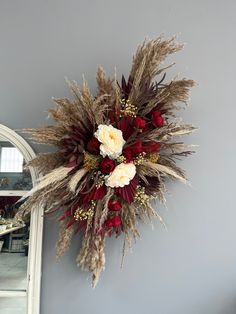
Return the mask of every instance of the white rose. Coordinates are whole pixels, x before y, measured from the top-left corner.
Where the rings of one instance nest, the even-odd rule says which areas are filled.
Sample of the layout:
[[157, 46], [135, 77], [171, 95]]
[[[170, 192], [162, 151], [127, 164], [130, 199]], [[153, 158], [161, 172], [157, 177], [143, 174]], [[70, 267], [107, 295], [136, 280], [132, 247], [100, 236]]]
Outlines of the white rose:
[[100, 153], [103, 157], [107, 156], [111, 158], [111, 159], [115, 159], [119, 156], [121, 155], [123, 147], [125, 143], [125, 141], [123, 138], [122, 131], [113, 127], [112, 125], [99, 125], [97, 130], [94, 135], [98, 140], [100, 143], [101, 141], [100, 149]]
[[129, 184], [130, 182], [134, 177], [136, 173], [136, 166], [132, 163], [122, 163], [117, 166], [116, 167], [112, 173], [107, 177], [105, 185], [113, 188], [116, 187], [124, 187], [124, 186]]

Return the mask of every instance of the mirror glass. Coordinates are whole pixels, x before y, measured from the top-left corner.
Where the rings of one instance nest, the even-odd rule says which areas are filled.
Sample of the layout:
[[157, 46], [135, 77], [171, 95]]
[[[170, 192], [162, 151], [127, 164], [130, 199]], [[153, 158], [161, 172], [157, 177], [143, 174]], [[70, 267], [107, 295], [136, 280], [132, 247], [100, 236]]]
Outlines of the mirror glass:
[[26, 314], [27, 312], [26, 308], [27, 306], [26, 302], [26, 298], [18, 297], [16, 298], [0, 298], [0, 313], [3, 314]]
[[0, 190], [30, 190], [32, 187], [32, 182], [30, 172], [29, 170], [25, 168], [25, 163], [24, 158], [20, 151], [9, 142], [3, 140], [5, 139], [0, 139]]
[[[30, 217], [26, 218], [23, 225], [14, 225], [13, 218], [23, 201], [21, 199], [28, 189], [29, 191], [32, 186], [32, 181], [30, 171], [25, 168], [25, 163], [24, 158], [20, 151], [9, 142], [3, 138], [0, 138], [0, 291], [27, 291], [27, 273], [28, 253], [29, 241]], [[26, 314], [25, 306], [26, 302], [26, 298], [20, 298], [19, 300], [16, 298], [0, 298], [0, 313], [13, 313]]]

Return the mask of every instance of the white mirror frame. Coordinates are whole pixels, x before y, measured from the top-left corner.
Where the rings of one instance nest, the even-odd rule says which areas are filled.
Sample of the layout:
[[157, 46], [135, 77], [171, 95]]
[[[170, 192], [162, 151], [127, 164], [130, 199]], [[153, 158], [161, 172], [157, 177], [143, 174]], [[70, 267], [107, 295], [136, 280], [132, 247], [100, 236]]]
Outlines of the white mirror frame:
[[[29, 245], [29, 251], [27, 273], [27, 288], [26, 292], [22, 291], [18, 291], [0, 290], [0, 297], [27, 297], [27, 314], [40, 314], [40, 296], [41, 282], [42, 270], [41, 272], [42, 264], [42, 252], [43, 230], [43, 208], [39, 208], [31, 212], [30, 234]], [[25, 161], [28, 162], [36, 156], [33, 150], [27, 142], [19, 135], [16, 132], [1, 124], [0, 125], [0, 135], [17, 147], [24, 157]], [[33, 184], [34, 186], [39, 176], [35, 169], [31, 168], [30, 170]], [[12, 195], [15, 195], [14, 191], [12, 191]]]

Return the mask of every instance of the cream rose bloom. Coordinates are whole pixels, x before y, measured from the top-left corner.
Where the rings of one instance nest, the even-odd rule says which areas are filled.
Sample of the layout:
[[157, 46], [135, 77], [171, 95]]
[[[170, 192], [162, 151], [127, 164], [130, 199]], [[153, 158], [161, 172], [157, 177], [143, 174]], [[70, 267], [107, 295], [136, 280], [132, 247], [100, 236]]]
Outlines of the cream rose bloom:
[[132, 163], [122, 163], [117, 166], [116, 167], [112, 173], [107, 177], [106, 182], [106, 186], [114, 188], [120, 187], [124, 187], [124, 186], [129, 184], [130, 182], [134, 177], [136, 173], [136, 166]]
[[111, 158], [111, 159], [115, 159], [121, 155], [123, 146], [124, 146], [125, 142], [123, 138], [122, 131], [113, 127], [112, 125], [101, 125], [103, 124], [99, 125], [97, 130], [94, 135], [98, 140], [100, 143], [101, 141], [100, 149], [100, 153], [103, 157], [107, 156]]

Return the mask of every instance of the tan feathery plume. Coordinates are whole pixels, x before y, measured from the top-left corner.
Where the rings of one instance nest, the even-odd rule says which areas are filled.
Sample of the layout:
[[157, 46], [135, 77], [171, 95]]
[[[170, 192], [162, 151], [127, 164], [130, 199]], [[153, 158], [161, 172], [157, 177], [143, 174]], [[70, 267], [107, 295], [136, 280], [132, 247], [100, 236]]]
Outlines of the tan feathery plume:
[[170, 54], [182, 49], [183, 45], [177, 43], [174, 37], [168, 40], [164, 40], [161, 36], [154, 40], [146, 40], [142, 45], [138, 47], [137, 51], [133, 59], [133, 63], [132, 68], [130, 73], [130, 77], [132, 78], [134, 83], [129, 98], [130, 102], [140, 107], [144, 104], [137, 102], [137, 100], [145, 89], [147, 87], [151, 85], [151, 83], [155, 76], [161, 72], [160, 65], [165, 58]]
[[97, 78], [98, 95], [102, 95], [106, 94], [112, 96], [115, 92], [115, 90], [113, 84], [114, 81], [109, 78], [106, 78], [106, 74], [103, 68], [102, 67], [98, 67], [97, 71], [97, 75], [96, 80]]
[[87, 169], [83, 168], [81, 169], [80, 169], [74, 174], [69, 182], [69, 187], [70, 191], [74, 193], [78, 184], [83, 177], [88, 171]]
[[158, 173], [163, 174], [161, 175], [169, 176], [173, 178], [177, 179], [186, 184], [187, 182], [186, 178], [181, 174], [172, 168], [167, 166], [162, 165], [158, 163], [152, 163], [148, 161], [146, 161], [139, 167], [144, 167], [147, 174], [150, 174], [155, 175]]
[[74, 225], [72, 225], [68, 227], [66, 222], [62, 222], [60, 226], [59, 235], [59, 236], [56, 247], [56, 254], [57, 258], [58, 258], [64, 255], [67, 250], [69, 249], [71, 241], [75, 231], [75, 229]]
[[195, 84], [196, 83], [192, 80], [183, 79], [179, 80], [174, 80], [172, 81], [168, 84], [166, 84], [158, 90], [158, 92], [140, 112], [140, 114], [146, 115], [147, 114], [160, 103], [160, 104], [157, 108], [162, 110], [166, 112], [168, 112], [168, 114], [172, 114], [172, 111], [175, 110], [179, 109], [178, 102], [186, 103], [189, 97], [189, 93], [191, 86], [192, 88]]
[[61, 139], [64, 137], [65, 133], [65, 128], [62, 126], [54, 125], [50, 125], [43, 128], [33, 129], [26, 129], [22, 131], [31, 134], [31, 139], [37, 143], [42, 144], [43, 144], [59, 145]]
[[172, 123], [171, 124], [165, 125], [161, 128], [158, 128], [153, 130], [149, 132], [146, 132], [142, 135], [140, 135], [140, 139], [144, 141], [155, 141], [166, 142], [170, 140], [174, 137], [176, 136], [180, 136], [190, 134], [196, 130], [198, 129], [193, 126], [188, 124], [184, 124]]
[[53, 153], [48, 153], [40, 154], [30, 161], [28, 162], [27, 166], [35, 167], [40, 173], [44, 174], [49, 172], [56, 168], [61, 167], [64, 162], [63, 154], [60, 152], [55, 152]]
[[143, 84], [150, 84], [151, 80], [156, 76], [159, 70], [159, 67], [161, 63], [168, 55], [176, 52], [182, 49], [184, 45], [176, 43], [175, 37], [167, 40], [160, 36], [156, 39], [152, 40], [145, 40], [143, 44], [139, 46], [134, 57], [131, 72], [131, 76], [134, 77], [140, 68], [144, 58], [146, 59], [145, 64], [145, 70], [143, 73], [142, 78]]
[[82, 270], [91, 272], [92, 274], [92, 287], [95, 288], [98, 282], [101, 272], [104, 270], [105, 266], [105, 255], [104, 251], [105, 243], [105, 239], [103, 236], [99, 235], [94, 235], [90, 233], [84, 237], [82, 244], [82, 247], [76, 259], [78, 266], [80, 266]]
[[50, 172], [41, 178], [40, 179], [38, 184], [26, 195], [27, 197], [30, 195], [31, 195], [39, 190], [40, 190], [46, 187], [59, 181], [63, 181], [63, 180], [73, 168], [74, 167], [65, 167], [61, 166], [61, 167], [55, 169]]

